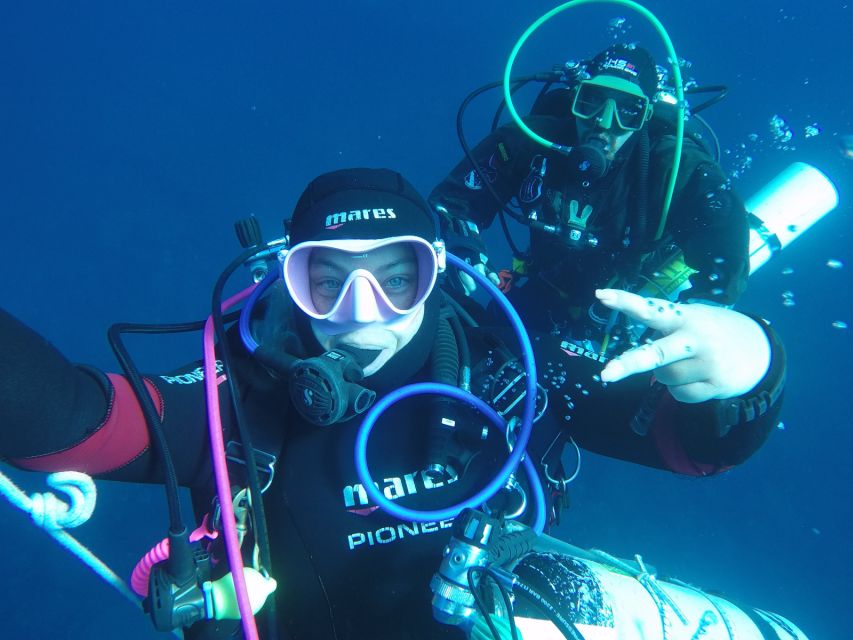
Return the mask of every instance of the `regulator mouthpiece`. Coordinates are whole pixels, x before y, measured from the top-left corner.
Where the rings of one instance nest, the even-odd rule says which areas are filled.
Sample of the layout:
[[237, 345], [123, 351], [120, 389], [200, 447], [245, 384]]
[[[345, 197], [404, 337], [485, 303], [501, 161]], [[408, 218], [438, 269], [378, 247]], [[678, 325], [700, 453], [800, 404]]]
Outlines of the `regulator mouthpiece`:
[[574, 152], [577, 162], [577, 166], [580, 171], [592, 178], [597, 179], [603, 177], [608, 170], [609, 164], [604, 149], [606, 145], [605, 142], [599, 139], [593, 139], [586, 143], [575, 147]]
[[294, 365], [290, 374], [290, 393], [295, 407], [305, 419], [319, 426], [328, 426], [362, 413], [370, 407], [375, 399], [375, 392], [356, 383], [363, 378], [363, 371], [356, 359], [360, 355], [341, 349], [333, 349], [319, 356], [302, 360]]

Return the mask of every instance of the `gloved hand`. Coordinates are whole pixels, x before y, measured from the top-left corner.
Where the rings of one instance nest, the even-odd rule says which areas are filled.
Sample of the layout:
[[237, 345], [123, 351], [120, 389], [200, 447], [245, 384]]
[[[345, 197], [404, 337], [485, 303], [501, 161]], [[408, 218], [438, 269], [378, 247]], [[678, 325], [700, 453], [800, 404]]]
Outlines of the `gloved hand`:
[[[483, 253], [471, 254], [466, 256], [464, 253], [460, 257], [473, 266], [476, 271], [485, 276], [496, 286], [500, 285], [500, 279], [497, 273], [488, 266], [488, 257]], [[459, 283], [465, 296], [471, 296], [477, 289], [477, 284], [473, 277], [461, 270], [457, 270]]]
[[685, 305], [654, 298], [644, 298], [626, 291], [614, 289], [596, 290], [596, 297], [609, 308], [619, 311], [663, 334], [651, 343], [634, 348], [611, 360], [601, 372], [602, 382], [615, 382], [640, 372], [653, 371], [657, 380], [666, 386], [676, 400], [687, 403], [696, 403], [708, 400], [733, 398], [747, 393], [761, 381], [770, 366], [770, 343], [762, 327], [749, 317], [729, 309], [697, 303]]
[[[483, 616], [476, 616], [475, 623], [467, 640], [513, 640], [508, 618], [500, 617], [490, 614], [489, 616], [496, 629], [500, 638], [496, 639]], [[520, 640], [524, 640], [520, 630], [516, 629], [516, 637]]]
[[[434, 208], [441, 223], [442, 233], [445, 238], [447, 249], [459, 258], [464, 260], [497, 286], [501, 283], [497, 273], [488, 266], [488, 260], [477, 224], [470, 220], [452, 215], [445, 206], [435, 203]], [[477, 285], [473, 277], [457, 269], [458, 276], [454, 284], [458, 284], [465, 296], [470, 296], [476, 291]]]

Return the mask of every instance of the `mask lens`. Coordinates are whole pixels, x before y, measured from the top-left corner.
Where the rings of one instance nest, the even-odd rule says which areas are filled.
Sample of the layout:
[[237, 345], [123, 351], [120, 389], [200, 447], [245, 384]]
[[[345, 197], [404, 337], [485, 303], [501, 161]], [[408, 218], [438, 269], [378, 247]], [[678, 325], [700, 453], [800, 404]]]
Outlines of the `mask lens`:
[[616, 116], [621, 128], [629, 130], [636, 130], [642, 127], [645, 120], [648, 102], [648, 98], [636, 96], [622, 92], [614, 91], [614, 99], [616, 103]]
[[581, 83], [576, 94], [572, 109], [572, 113], [577, 117], [584, 119], [590, 119], [598, 116], [603, 112], [608, 101], [612, 101], [617, 124], [624, 130], [639, 130], [645, 121], [648, 108], [648, 99], [644, 96], [637, 96], [620, 90], [587, 83]]
[[572, 109], [573, 114], [580, 118], [587, 119], [593, 118], [601, 112], [605, 105], [607, 97], [604, 88], [594, 85], [582, 83], [579, 88], [574, 101]]

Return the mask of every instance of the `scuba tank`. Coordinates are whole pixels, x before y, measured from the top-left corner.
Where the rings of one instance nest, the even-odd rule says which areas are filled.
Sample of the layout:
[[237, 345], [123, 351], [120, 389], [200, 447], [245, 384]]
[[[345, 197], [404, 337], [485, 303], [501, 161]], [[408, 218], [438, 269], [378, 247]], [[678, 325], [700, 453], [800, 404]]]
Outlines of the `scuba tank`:
[[[749, 215], [749, 241], [750, 275], [762, 267], [774, 255], [786, 247], [838, 205], [837, 189], [829, 178], [817, 168], [803, 162], [794, 162], [744, 203]], [[690, 287], [689, 278], [695, 271], [686, 266], [681, 250], [674, 250], [657, 269], [652, 278], [636, 291], [638, 295], [664, 298], [675, 300], [681, 292]]]
[[[430, 584], [434, 619], [466, 630], [470, 637], [519, 637], [541, 640], [616, 640], [808, 640], [797, 626], [778, 614], [748, 607], [674, 579], [658, 579], [655, 570], [638, 555], [631, 562], [594, 550], [585, 550], [548, 536], [538, 536], [522, 524], [494, 518], [480, 511], [466, 510], [453, 522], [452, 537], [439, 567]], [[509, 632], [500, 634], [498, 624]]]

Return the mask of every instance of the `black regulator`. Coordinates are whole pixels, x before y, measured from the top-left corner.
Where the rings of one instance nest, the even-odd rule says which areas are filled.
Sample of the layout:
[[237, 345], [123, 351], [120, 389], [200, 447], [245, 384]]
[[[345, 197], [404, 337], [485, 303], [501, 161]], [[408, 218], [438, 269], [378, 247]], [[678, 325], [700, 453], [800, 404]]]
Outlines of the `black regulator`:
[[358, 354], [342, 347], [327, 351], [319, 356], [297, 361], [290, 370], [290, 395], [295, 407], [304, 418], [314, 424], [321, 426], [328, 426], [362, 413], [371, 406], [376, 396], [376, 392], [358, 384], [364, 377], [362, 366], [358, 362]]

